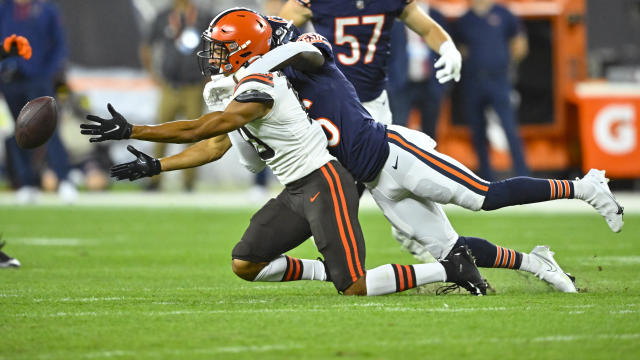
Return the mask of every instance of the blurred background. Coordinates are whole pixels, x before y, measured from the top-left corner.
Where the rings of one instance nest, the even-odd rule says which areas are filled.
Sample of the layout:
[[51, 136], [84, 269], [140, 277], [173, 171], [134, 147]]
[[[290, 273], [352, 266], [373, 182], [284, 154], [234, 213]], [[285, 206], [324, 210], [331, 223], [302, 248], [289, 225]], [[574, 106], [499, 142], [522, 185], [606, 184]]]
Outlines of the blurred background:
[[[276, 16], [284, 1], [132, 0], [88, 1], [84, 0], [50, 0], [58, 8], [67, 49], [62, 72], [56, 75], [55, 87], [61, 112], [58, 134], [67, 153], [71, 170], [66, 181], [51, 169], [45, 147], [35, 150], [30, 162], [37, 176], [36, 192], [61, 192], [60, 184], [67, 181], [82, 193], [113, 191], [209, 192], [223, 190], [245, 192], [250, 201], [262, 202], [269, 192], [279, 186], [269, 173], [257, 178], [239, 165], [235, 152], [231, 151], [219, 162], [204, 166], [193, 172], [176, 172], [132, 183], [115, 183], [107, 177], [110, 165], [132, 160], [133, 156], [125, 150], [127, 142], [150, 154], [178, 152], [182, 147], [155, 148], [152, 144], [134, 141], [90, 144], [77, 128], [87, 113], [107, 116], [106, 104], [110, 103], [133, 124], [152, 124], [171, 118], [193, 118], [193, 111], [205, 112], [200, 94], [206, 80], [200, 74], [194, 53], [204, 26], [220, 11], [233, 6], [245, 6]], [[576, 177], [592, 167], [606, 169], [615, 190], [640, 191], [640, 147], [638, 143], [640, 110], [640, 0], [497, 0], [521, 20], [521, 32], [526, 38], [529, 47], [509, 68], [509, 80], [513, 85], [508, 98], [515, 113], [527, 166], [535, 177]], [[473, 169], [480, 170], [464, 109], [465, 98], [460, 91], [462, 83], [436, 89], [438, 101], [430, 109], [422, 110], [419, 101], [407, 104], [406, 117], [393, 121], [417, 129], [425, 128], [428, 120], [441, 150]], [[411, 61], [417, 56], [433, 62], [433, 57], [405, 32], [402, 24], [396, 24], [401, 40], [392, 43], [393, 58], [390, 65], [390, 94], [397, 93], [398, 78], [426, 84], [429, 75], [412, 73]], [[494, 111], [487, 107], [486, 114], [491, 163], [497, 179], [514, 175], [507, 138]], [[33, 203], [38, 201], [36, 196], [15, 197], [23, 187], [12, 170], [6, 146], [0, 146], [0, 192], [5, 202]], [[440, 13], [443, 27], [450, 30], [456, 42], [456, 23], [469, 9], [469, 0], [434, 0], [423, 2], [424, 9]], [[5, 101], [0, 99], [0, 138], [10, 138], [13, 133], [13, 119]], [[177, 99], [199, 97], [191, 107], [178, 100], [173, 108], [166, 99]], [[175, 78], [167, 75], [166, 68], [183, 70], [173, 72], [185, 75]], [[394, 66], [394, 60], [407, 58], [410, 66]], [[60, 195], [66, 202], [74, 202], [78, 194]], [[176, 6], [188, 8], [175, 15], [171, 12]], [[427, 92], [419, 86], [408, 91]]]

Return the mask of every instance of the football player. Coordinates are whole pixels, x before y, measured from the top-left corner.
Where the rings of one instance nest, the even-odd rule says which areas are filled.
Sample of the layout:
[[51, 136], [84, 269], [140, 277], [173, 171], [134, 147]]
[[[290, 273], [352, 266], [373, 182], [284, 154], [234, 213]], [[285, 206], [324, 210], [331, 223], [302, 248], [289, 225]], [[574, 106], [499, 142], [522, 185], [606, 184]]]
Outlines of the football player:
[[[622, 209], [612, 197], [601, 171], [593, 170], [580, 181], [536, 179], [523, 177], [492, 183], [482, 180], [457, 161], [435, 150], [435, 141], [422, 133], [393, 125], [386, 128], [374, 121], [358, 102], [354, 90], [335, 65], [330, 44], [319, 34], [280, 36], [312, 44], [321, 51], [325, 60], [319, 71], [303, 72], [288, 68], [285, 72], [307, 107], [310, 116], [322, 124], [329, 139], [329, 150], [352, 174], [356, 180], [367, 183], [376, 201], [393, 225], [415, 240], [414, 249], [421, 247], [440, 259], [454, 246], [465, 244], [471, 249], [479, 267], [498, 267], [524, 270], [536, 274], [560, 291], [576, 292], [572, 279], [563, 272], [553, 258], [553, 254], [547, 247], [537, 246], [528, 254], [494, 245], [484, 239], [457, 236], [438, 203], [453, 203], [472, 210], [492, 210], [506, 206], [563, 198], [577, 197], [590, 203], [607, 221], [612, 230], [619, 231], [622, 226]], [[266, 68], [293, 60], [285, 58], [295, 53], [293, 43], [278, 48], [254, 63], [243, 73], [249, 74], [263, 62], [272, 61]], [[289, 25], [270, 17], [270, 22], [277, 34]], [[300, 46], [300, 53], [309, 54], [308, 46]], [[285, 56], [272, 60], [275, 56], [268, 57], [281, 51]], [[552, 267], [543, 266], [551, 262]]]
[[[327, 151], [327, 139], [319, 123], [309, 118], [285, 76], [277, 71], [244, 76], [232, 90], [231, 100], [222, 112], [212, 112], [194, 120], [175, 121], [154, 126], [132, 126], [109, 105], [112, 120], [90, 115], [86, 117], [97, 124], [81, 124], [82, 134], [98, 136], [90, 141], [130, 138], [149, 141], [183, 143], [201, 141], [178, 155], [158, 161], [129, 147], [138, 160], [114, 167], [113, 173], [116, 177], [133, 179], [179, 168], [192, 167], [215, 160], [224, 154], [231, 146], [227, 133], [237, 131], [255, 148], [255, 152], [270, 168], [285, 188], [276, 198], [269, 201], [252, 217], [249, 227], [231, 253], [233, 270], [242, 279], [254, 281], [331, 280], [338, 291], [348, 295], [379, 295], [402, 291], [430, 282], [449, 281], [464, 287], [475, 295], [486, 294], [486, 285], [475, 266], [466, 246], [459, 246], [439, 262], [413, 265], [387, 264], [365, 272], [365, 246], [357, 215], [359, 197], [352, 177]], [[207, 44], [206, 57], [212, 72], [232, 75], [247, 63], [270, 50], [272, 29], [266, 19], [251, 10], [235, 8], [224, 12], [213, 19], [203, 36]], [[312, 235], [326, 263], [315, 260], [294, 259], [283, 254], [299, 245]]]
[[[325, 37], [333, 47], [337, 66], [353, 85], [362, 104], [375, 120], [386, 125], [392, 124], [392, 116], [386, 91], [387, 73], [387, 66], [389, 62], [391, 42], [391, 31], [395, 18], [399, 19], [424, 39], [425, 43], [441, 56], [435, 64], [437, 79], [441, 84], [451, 80], [459, 81], [462, 62], [461, 55], [447, 32], [412, 0], [288, 0], [281, 10], [279, 16], [292, 21], [295, 26], [300, 27], [309, 21], [313, 24], [315, 31]], [[423, 262], [432, 260], [427, 251], [422, 251], [421, 246], [396, 228], [391, 228], [395, 239], [407, 250]]]
[[418, 6], [415, 0], [288, 0], [280, 11], [279, 17], [293, 21], [293, 25], [299, 28], [310, 20], [316, 32], [325, 37], [333, 48], [337, 66], [354, 86], [359, 99], [375, 120], [387, 125], [391, 124], [392, 120], [386, 92], [387, 64], [389, 60], [391, 43], [391, 29], [396, 18], [400, 19], [411, 29], [421, 36], [429, 47], [441, 56], [434, 66], [439, 69], [436, 73], [436, 77], [441, 84], [451, 80], [459, 81], [462, 59], [449, 34]]

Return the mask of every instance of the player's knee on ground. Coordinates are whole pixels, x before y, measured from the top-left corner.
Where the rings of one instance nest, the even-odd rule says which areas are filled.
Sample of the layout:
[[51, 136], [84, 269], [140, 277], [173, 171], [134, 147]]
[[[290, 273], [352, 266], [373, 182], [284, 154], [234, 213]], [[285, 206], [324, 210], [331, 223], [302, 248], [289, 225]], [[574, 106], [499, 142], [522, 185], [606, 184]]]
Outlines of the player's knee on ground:
[[363, 296], [367, 295], [366, 284], [366, 275], [361, 277], [355, 282], [345, 290], [343, 292], [344, 295], [353, 296]]
[[265, 267], [266, 263], [254, 263], [249, 261], [237, 259], [232, 259], [232, 269], [235, 274], [239, 277], [245, 280], [249, 281], [253, 281], [262, 269]]

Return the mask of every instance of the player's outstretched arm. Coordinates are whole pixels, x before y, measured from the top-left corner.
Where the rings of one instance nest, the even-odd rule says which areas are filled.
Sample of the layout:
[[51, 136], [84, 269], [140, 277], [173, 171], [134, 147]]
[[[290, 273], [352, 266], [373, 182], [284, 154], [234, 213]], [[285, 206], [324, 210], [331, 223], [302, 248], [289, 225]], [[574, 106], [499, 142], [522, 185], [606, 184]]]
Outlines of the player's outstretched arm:
[[307, 21], [311, 19], [312, 15], [312, 11], [308, 8], [300, 4], [298, 0], [288, 0], [282, 7], [278, 16], [288, 20], [292, 20], [296, 27], [302, 27]]
[[243, 102], [232, 101], [227, 107], [224, 112], [214, 112], [206, 114], [195, 120], [180, 120], [152, 126], [133, 126], [131, 138], [134, 139], [157, 142], [174, 143], [188, 143], [195, 142], [221, 135], [237, 129], [258, 118], [265, 116], [271, 109], [273, 103]]
[[303, 41], [295, 41], [277, 47], [264, 55], [245, 69], [241, 69], [234, 76], [237, 82], [240, 78], [256, 73], [265, 73], [280, 70], [286, 67], [291, 66], [301, 71], [311, 71], [316, 69], [323, 65], [325, 61], [324, 56], [321, 51], [311, 44]]
[[459, 81], [462, 62], [462, 58], [460, 53], [451, 39], [450, 35], [414, 2], [406, 6], [400, 18], [409, 28], [419, 34], [431, 48], [440, 54], [440, 58], [435, 65], [435, 69], [442, 68], [436, 72], [436, 77], [440, 83], [444, 83], [450, 80]]
[[242, 103], [233, 101], [223, 112], [214, 112], [206, 114], [195, 120], [180, 120], [152, 126], [131, 124], [109, 104], [108, 109], [112, 115], [112, 119], [105, 119], [92, 115], [87, 115], [87, 120], [92, 121], [96, 124], [81, 124], [81, 133], [86, 135], [95, 136], [89, 142], [98, 142], [108, 140], [135, 139], [155, 142], [174, 143], [191, 143], [221, 135], [239, 128], [251, 121], [267, 114], [271, 109], [272, 103]]
[[121, 180], [128, 179], [132, 181], [145, 177], [150, 177], [159, 174], [161, 171], [161, 165], [158, 159], [156, 159], [136, 149], [132, 145], [128, 145], [127, 150], [136, 156], [136, 160], [129, 162], [113, 166], [110, 170], [110, 176]]
[[183, 169], [201, 166], [219, 159], [230, 149], [232, 145], [228, 135], [224, 134], [212, 138], [200, 141], [195, 144], [190, 146], [180, 153], [160, 159], [161, 167], [163, 172]]
[[224, 155], [231, 146], [228, 136], [226, 134], [209, 139], [201, 141], [189, 147], [178, 154], [161, 159], [156, 159], [136, 149], [132, 145], [127, 146], [127, 150], [137, 157], [134, 161], [113, 166], [110, 171], [111, 176], [120, 180], [128, 179], [132, 181], [145, 177], [150, 177], [158, 174], [162, 172], [190, 168], [200, 166], [219, 159]]

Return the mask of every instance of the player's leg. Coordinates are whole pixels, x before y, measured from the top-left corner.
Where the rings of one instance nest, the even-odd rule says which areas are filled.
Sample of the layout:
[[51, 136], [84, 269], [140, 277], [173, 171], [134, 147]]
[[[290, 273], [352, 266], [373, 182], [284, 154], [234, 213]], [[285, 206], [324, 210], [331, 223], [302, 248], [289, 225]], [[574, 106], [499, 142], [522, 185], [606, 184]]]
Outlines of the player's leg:
[[[498, 246], [486, 240], [473, 237], [459, 237], [451, 225], [441, 206], [426, 199], [414, 199], [410, 197], [393, 200], [384, 194], [394, 193], [393, 188], [398, 186], [390, 176], [383, 172], [378, 180], [376, 188], [369, 189], [377, 203], [385, 215], [395, 227], [407, 234], [409, 244], [407, 247], [412, 248], [417, 253], [429, 251], [434, 257], [443, 258], [450, 254], [451, 249], [457, 249], [464, 246], [468, 247], [474, 257], [477, 267], [494, 268], [504, 268], [527, 271], [534, 274], [552, 285], [560, 291], [569, 292], [575, 292], [576, 288], [571, 278], [565, 274], [553, 258], [553, 254], [547, 248], [537, 247], [529, 254]], [[545, 266], [545, 263], [554, 263], [553, 267]]]
[[575, 279], [563, 271], [553, 257], [554, 253], [550, 251], [548, 247], [544, 246], [537, 246], [529, 253], [521, 252], [494, 244], [484, 239], [473, 237], [460, 237], [454, 246], [467, 246], [471, 251], [474, 257], [477, 266], [483, 268], [502, 268], [525, 271], [534, 274], [551, 285], [559, 291], [572, 293], [577, 292], [575, 284]]
[[[391, 110], [391, 103], [382, 101], [386, 95], [386, 91], [381, 94], [379, 98], [369, 102], [363, 103], [363, 105], [375, 120], [389, 126], [391, 117], [396, 121], [402, 121], [406, 125], [412, 104], [412, 94], [416, 93], [409, 84], [399, 90], [399, 94], [394, 94], [394, 111], [392, 115]], [[428, 252], [416, 246], [412, 239], [403, 232], [397, 229], [392, 226], [391, 232], [393, 237], [400, 243], [402, 248], [409, 252], [422, 262], [432, 262], [434, 259]], [[362, 194], [365, 188], [363, 184], [359, 183], [357, 185], [359, 194]], [[397, 114], [395, 110], [399, 110]]]
[[251, 219], [250, 223], [241, 240], [234, 248], [232, 252], [232, 267], [235, 274], [244, 279], [250, 281], [276, 282], [300, 280], [327, 280], [324, 264], [319, 260], [298, 259], [283, 254], [304, 242], [311, 234], [308, 222], [298, 214], [290, 209], [282, 200], [282, 194], [278, 198], [269, 200]]
[[364, 240], [357, 216], [358, 208], [358, 195], [350, 174], [336, 162], [331, 162], [321, 168], [321, 181], [309, 182], [302, 192], [302, 201], [318, 248], [323, 254], [333, 282], [337, 289], [347, 295], [382, 295], [405, 290], [428, 283], [442, 281], [471, 281], [470, 290], [478, 294], [485, 293], [484, 282], [469, 256], [465, 262], [465, 255], [461, 252], [447, 262], [411, 265], [388, 264], [377, 267], [366, 272], [366, 277], [364, 269], [365, 249]]
[[540, 202], [558, 199], [579, 199], [591, 204], [606, 221], [612, 231], [619, 232], [623, 225], [623, 209], [613, 196], [607, 184], [608, 180], [605, 176], [605, 172], [601, 170], [591, 169], [583, 178], [574, 180], [539, 179], [528, 177], [520, 177], [512, 178], [490, 184], [481, 208], [483, 210], [493, 210], [508, 206]]
[[[525, 204], [567, 198], [576, 198], [588, 202], [603, 216], [612, 230], [618, 232], [622, 227], [623, 208], [614, 199], [608, 187], [604, 172], [593, 169], [584, 177], [575, 181], [524, 177], [517, 177], [495, 182], [488, 182], [480, 178], [456, 160], [435, 150], [435, 142], [427, 136], [419, 132], [396, 126], [389, 126], [388, 133], [390, 148], [389, 158], [382, 170], [393, 176], [399, 184], [420, 198], [425, 198], [443, 204], [452, 203], [474, 211], [483, 210], [493, 210], [508, 206]], [[398, 164], [392, 167], [393, 161], [398, 158]]]

